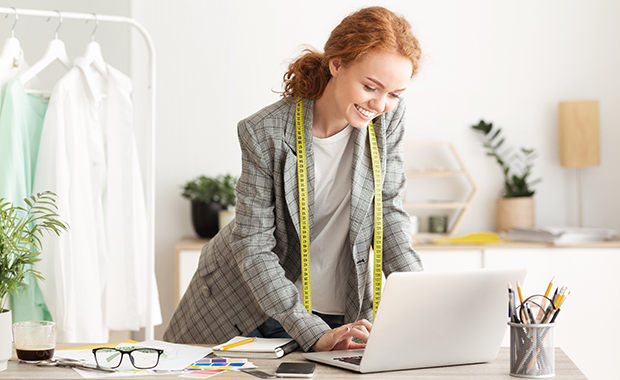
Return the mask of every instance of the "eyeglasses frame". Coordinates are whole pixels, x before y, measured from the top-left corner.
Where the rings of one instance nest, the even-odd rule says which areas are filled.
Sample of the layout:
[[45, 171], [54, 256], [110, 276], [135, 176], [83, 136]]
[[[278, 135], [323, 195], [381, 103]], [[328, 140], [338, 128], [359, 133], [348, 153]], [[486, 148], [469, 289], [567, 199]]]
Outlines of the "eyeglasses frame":
[[[92, 349], [93, 354], [96, 362], [98, 366], [100, 366], [97, 359], [97, 351], [102, 350], [114, 350], [121, 354], [121, 359], [119, 362], [119, 364], [113, 367], [101, 366], [113, 369], [120, 367], [122, 363], [125, 353], [130, 357], [130, 361], [133, 367], [137, 369], [151, 369], [156, 367], [159, 363], [160, 358], [164, 351], [163, 349], [144, 347], [100, 347]], [[151, 350], [157, 352], [158, 356], [155, 365], [148, 367], [139, 367], [135, 365], [133, 357], [131, 354], [136, 351], [140, 351], [141, 350]]]

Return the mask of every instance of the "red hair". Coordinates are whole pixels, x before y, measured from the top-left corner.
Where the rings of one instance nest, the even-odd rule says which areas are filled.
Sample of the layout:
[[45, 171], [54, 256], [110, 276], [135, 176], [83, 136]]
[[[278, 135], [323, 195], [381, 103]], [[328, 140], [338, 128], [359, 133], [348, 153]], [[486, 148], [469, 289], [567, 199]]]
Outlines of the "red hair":
[[385, 8], [376, 6], [362, 9], [344, 18], [341, 22], [332, 32], [324, 47], [324, 54], [312, 49], [305, 49], [301, 56], [290, 63], [287, 71], [284, 76], [284, 87], [283, 96], [288, 98], [298, 96], [313, 99], [319, 99], [331, 77], [329, 62], [335, 58], [339, 58], [344, 66], [354, 63], [370, 52], [377, 51], [388, 53], [398, 53], [411, 61], [412, 65], [412, 77], [417, 73], [421, 54], [421, 50], [418, 41], [411, 31], [411, 26], [405, 18], [394, 13]]

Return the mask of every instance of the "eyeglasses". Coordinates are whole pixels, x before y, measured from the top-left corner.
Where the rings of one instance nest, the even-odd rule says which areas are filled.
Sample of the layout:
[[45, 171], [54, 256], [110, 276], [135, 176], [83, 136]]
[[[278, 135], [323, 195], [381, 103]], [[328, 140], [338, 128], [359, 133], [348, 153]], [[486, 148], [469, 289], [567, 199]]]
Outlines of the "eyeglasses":
[[150, 369], [157, 366], [161, 355], [163, 354], [164, 350], [151, 348], [127, 346], [129, 347], [94, 348], [92, 351], [95, 357], [97, 365], [101, 367], [114, 369], [119, 367], [125, 354], [128, 355], [133, 366], [138, 369]]

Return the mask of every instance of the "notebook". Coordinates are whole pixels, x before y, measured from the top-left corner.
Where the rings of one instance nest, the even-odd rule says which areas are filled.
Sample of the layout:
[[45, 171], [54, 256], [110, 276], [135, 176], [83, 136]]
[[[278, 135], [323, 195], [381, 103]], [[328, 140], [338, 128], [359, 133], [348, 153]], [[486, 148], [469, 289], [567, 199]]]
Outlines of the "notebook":
[[240, 358], [279, 358], [295, 350], [299, 347], [296, 341], [292, 339], [278, 338], [254, 338], [254, 341], [235, 347], [223, 350], [223, 347], [248, 339], [247, 337], [237, 336], [227, 342], [213, 347], [212, 349], [214, 354], [221, 357]]
[[527, 269], [481, 269], [475, 270], [444, 272], [422, 272], [392, 273], [387, 280], [366, 348], [362, 350], [356, 350], [302, 353], [303, 358], [364, 373], [486, 362], [494, 360], [497, 356], [507, 327], [508, 317], [508, 281], [515, 285], [517, 280], [523, 283]]

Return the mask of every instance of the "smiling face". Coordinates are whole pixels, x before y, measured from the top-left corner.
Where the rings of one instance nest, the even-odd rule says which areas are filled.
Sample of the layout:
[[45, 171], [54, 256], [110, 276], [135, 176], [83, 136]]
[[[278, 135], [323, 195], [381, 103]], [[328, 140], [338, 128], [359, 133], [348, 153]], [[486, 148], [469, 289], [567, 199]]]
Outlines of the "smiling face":
[[378, 52], [368, 54], [357, 61], [347, 66], [342, 65], [340, 60], [336, 58], [330, 61], [330, 70], [332, 77], [327, 88], [331, 87], [333, 116], [342, 118], [348, 124], [357, 128], [365, 128], [372, 119], [384, 113], [389, 112], [394, 109], [411, 78], [413, 69], [411, 61], [397, 53], [388, 53]]

